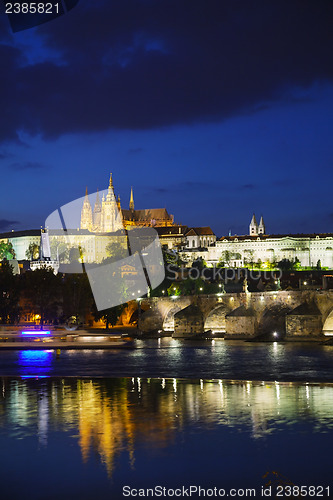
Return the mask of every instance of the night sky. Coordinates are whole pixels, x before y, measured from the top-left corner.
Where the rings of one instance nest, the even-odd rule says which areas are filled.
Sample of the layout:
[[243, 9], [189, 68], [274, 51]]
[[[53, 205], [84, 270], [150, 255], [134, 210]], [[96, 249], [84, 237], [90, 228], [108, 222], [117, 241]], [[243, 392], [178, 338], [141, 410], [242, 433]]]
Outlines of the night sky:
[[80, 0], [79, 4], [65, 15], [35, 28], [13, 34], [2, 6], [0, 18], [0, 58], [1, 62], [0, 125], [0, 231], [39, 228], [51, 211], [83, 195], [87, 185], [89, 192], [106, 188], [112, 170], [116, 195], [120, 194], [122, 206], [127, 209], [132, 184], [136, 208], [167, 208], [177, 222], [191, 226], [209, 225], [219, 237], [229, 232], [245, 235], [253, 212], [264, 217], [268, 233], [333, 232], [332, 170], [333, 166], [333, 0], [105, 0]]

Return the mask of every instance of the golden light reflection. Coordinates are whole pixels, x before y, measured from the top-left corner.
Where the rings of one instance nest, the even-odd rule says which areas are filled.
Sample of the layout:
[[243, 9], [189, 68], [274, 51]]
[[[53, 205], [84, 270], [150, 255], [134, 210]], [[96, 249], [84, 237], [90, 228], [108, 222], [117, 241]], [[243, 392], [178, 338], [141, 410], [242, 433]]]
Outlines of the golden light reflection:
[[207, 380], [188, 381], [177, 379], [144, 379], [140, 378], [99, 380], [77, 379], [45, 379], [42, 386], [34, 381], [3, 378], [0, 394], [0, 426], [15, 431], [15, 437], [36, 436], [36, 428], [39, 445], [47, 446], [48, 432], [59, 431], [68, 433], [76, 438], [84, 461], [94, 460], [97, 455], [111, 476], [120, 454], [126, 453], [130, 467], [135, 467], [135, 451], [137, 447], [162, 448], [174, 443], [177, 433], [184, 431], [189, 424], [194, 423], [204, 429], [225, 426], [251, 431], [252, 439], [262, 439], [292, 422], [311, 420], [316, 422], [316, 429], [333, 427], [333, 385], [270, 382]]

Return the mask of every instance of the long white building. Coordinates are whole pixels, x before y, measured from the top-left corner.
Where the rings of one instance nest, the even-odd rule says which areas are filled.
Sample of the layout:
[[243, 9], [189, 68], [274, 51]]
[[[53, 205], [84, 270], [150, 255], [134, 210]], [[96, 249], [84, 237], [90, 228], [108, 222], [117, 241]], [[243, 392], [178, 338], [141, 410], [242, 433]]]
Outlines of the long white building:
[[[262, 216], [258, 225], [253, 215], [249, 229], [249, 235], [234, 235], [224, 236], [217, 241], [213, 231], [209, 228], [189, 228], [182, 226], [156, 228], [162, 245], [166, 243], [169, 248], [181, 249], [179, 256], [189, 264], [201, 256], [210, 265], [217, 265], [221, 260], [228, 267], [241, 267], [259, 262], [263, 264], [277, 262], [286, 259], [293, 261], [297, 259], [303, 267], [316, 266], [319, 260], [321, 267], [333, 268], [333, 233], [316, 234], [267, 235]], [[83, 247], [86, 262], [100, 262], [106, 255], [106, 246], [112, 241], [125, 245], [126, 238], [122, 232], [116, 233], [111, 237], [106, 233], [93, 234], [87, 230], [82, 229], [71, 231], [67, 238], [70, 242], [70, 247]], [[17, 260], [27, 259], [26, 253], [30, 244], [40, 245], [40, 230], [28, 230], [0, 234], [0, 242], [10, 242], [13, 246]], [[60, 236], [50, 235], [51, 250], [55, 256], [56, 246], [62, 242]]]
[[216, 241], [215, 245], [210, 247], [203, 251], [197, 248], [195, 252], [182, 251], [182, 256], [186, 261], [190, 262], [199, 255], [206, 261], [208, 265], [217, 265], [220, 261], [224, 262], [226, 266], [237, 267], [241, 267], [259, 262], [264, 263], [269, 263], [278, 262], [285, 258], [291, 261], [298, 260], [303, 267], [316, 266], [319, 260], [321, 267], [333, 268], [333, 233], [315, 234], [267, 235], [262, 216], [258, 226], [254, 214], [249, 227], [249, 235], [241, 235], [225, 236]]

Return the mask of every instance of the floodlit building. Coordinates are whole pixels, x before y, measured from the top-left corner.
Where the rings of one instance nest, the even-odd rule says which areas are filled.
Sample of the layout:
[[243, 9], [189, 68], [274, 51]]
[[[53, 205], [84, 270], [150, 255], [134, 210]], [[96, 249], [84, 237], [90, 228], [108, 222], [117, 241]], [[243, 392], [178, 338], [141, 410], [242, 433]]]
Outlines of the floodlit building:
[[[266, 230], [263, 218], [262, 216], [258, 225], [254, 213], [249, 226], [249, 235], [242, 235], [224, 236], [216, 241], [215, 245], [209, 247], [205, 249], [197, 249], [195, 253], [195, 258], [201, 257], [206, 261], [208, 265], [216, 265], [220, 262], [224, 262], [225, 266], [230, 267], [241, 267], [254, 265], [259, 262], [261, 264], [278, 262], [284, 259], [294, 262], [297, 260], [302, 267], [316, 267], [319, 263], [321, 267], [333, 268], [333, 233], [315, 234], [295, 234], [273, 235], [266, 234]], [[193, 259], [190, 252], [184, 250], [181, 256], [190, 263]]]
[[152, 227], [171, 227], [175, 225], [173, 215], [169, 215], [165, 208], [152, 208], [135, 210], [133, 188], [131, 188], [129, 209], [123, 209], [121, 206], [120, 195], [116, 198], [113, 185], [112, 174], [110, 174], [109, 184], [106, 196], [103, 196], [101, 201], [97, 190], [96, 200], [93, 209], [90, 203], [87, 190], [86, 192], [81, 214], [80, 228], [88, 230], [95, 233], [104, 233], [117, 231], [124, 228], [129, 229], [133, 227], [151, 226]]

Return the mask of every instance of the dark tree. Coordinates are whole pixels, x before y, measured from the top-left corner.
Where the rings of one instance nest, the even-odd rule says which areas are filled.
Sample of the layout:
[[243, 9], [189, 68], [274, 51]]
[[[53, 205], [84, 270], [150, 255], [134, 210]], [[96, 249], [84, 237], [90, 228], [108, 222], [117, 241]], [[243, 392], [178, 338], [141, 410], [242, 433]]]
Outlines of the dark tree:
[[109, 329], [109, 325], [114, 326], [120, 317], [123, 311], [127, 306], [127, 288], [124, 280], [122, 277], [120, 268], [115, 268], [112, 273], [108, 272], [106, 264], [111, 263], [113, 257], [102, 260], [106, 268], [103, 283], [100, 284], [96, 283], [93, 288], [99, 285], [103, 287], [104, 294], [108, 294], [108, 290], [112, 290], [114, 297], [117, 297], [118, 304], [112, 307], [101, 310], [98, 310], [95, 301], [93, 302], [92, 312], [96, 321], [102, 319], [105, 323], [106, 329]]
[[285, 258], [278, 262], [277, 266], [279, 266], [277, 267], [283, 271], [287, 271], [295, 269], [294, 268], [294, 263], [288, 259]]
[[12, 266], [5, 259], [1, 264], [0, 271], [0, 322], [3, 324], [9, 323], [13, 323], [17, 321], [19, 316], [19, 276], [14, 275]]
[[45, 320], [54, 321], [58, 319], [58, 306], [60, 305], [61, 283], [61, 278], [59, 275], [55, 276], [51, 268], [41, 268], [34, 271], [29, 271], [22, 276], [23, 280], [23, 287], [26, 301], [32, 313], [40, 315], [40, 325], [42, 330]]
[[93, 314], [96, 321], [100, 320], [101, 319], [104, 321], [106, 330], [107, 329], [109, 329], [109, 325], [114, 326], [115, 326], [121, 315], [123, 311], [127, 308], [127, 304], [121, 304], [111, 308], [99, 311], [96, 309], [96, 305], [94, 305]]
[[91, 311], [93, 301], [93, 297], [87, 274], [86, 273], [66, 274], [62, 281], [62, 288], [63, 316], [65, 320], [71, 317], [75, 317], [85, 322], [87, 316]]

